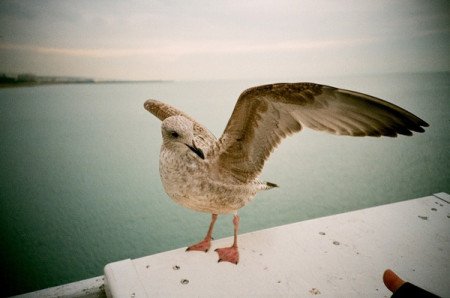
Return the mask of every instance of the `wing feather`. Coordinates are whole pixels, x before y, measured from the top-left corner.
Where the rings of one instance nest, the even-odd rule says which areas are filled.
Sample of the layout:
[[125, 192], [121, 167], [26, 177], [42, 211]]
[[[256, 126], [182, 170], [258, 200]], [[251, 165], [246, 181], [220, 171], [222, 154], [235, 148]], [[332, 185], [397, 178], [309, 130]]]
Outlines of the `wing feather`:
[[217, 155], [217, 160], [220, 166], [241, 181], [248, 182], [254, 179], [260, 174], [265, 161], [280, 142], [287, 136], [301, 130], [303, 126], [313, 129], [339, 135], [360, 136], [384, 136], [395, 137], [399, 134], [406, 135], [412, 135], [412, 131], [423, 132], [427, 123], [411, 113], [393, 104], [372, 96], [352, 91], [311, 83], [283, 83], [254, 87], [243, 92], [240, 96], [222, 136], [218, 142], [219, 149]]

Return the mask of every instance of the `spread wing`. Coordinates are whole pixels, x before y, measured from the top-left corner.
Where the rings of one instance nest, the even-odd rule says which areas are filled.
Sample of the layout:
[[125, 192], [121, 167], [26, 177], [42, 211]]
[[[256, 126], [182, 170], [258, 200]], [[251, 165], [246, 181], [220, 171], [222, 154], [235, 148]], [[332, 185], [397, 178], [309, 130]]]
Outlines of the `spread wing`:
[[209, 148], [216, 140], [215, 136], [205, 127], [199, 123], [194, 119], [190, 116], [178, 109], [174, 107], [156, 100], [148, 99], [144, 104], [144, 108], [150, 112], [162, 121], [168, 117], [180, 115], [186, 117], [194, 123], [194, 128], [195, 142], [198, 147], [202, 149], [205, 154], [207, 154]]
[[218, 163], [235, 177], [244, 182], [249, 182], [259, 175], [267, 158], [284, 137], [301, 130], [303, 126], [313, 129], [339, 135], [360, 136], [384, 136], [395, 137], [399, 134], [406, 135], [412, 135], [412, 131], [423, 132], [428, 124], [411, 113], [395, 105], [380, 99], [360, 93], [312, 83], [282, 83], [261, 86], [248, 89], [241, 94], [236, 104], [230, 119], [219, 142]]

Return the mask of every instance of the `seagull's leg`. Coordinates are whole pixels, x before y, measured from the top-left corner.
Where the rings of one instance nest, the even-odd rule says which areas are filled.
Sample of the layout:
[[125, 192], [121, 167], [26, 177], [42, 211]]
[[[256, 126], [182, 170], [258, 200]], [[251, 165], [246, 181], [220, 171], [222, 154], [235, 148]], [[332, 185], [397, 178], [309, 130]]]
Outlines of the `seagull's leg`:
[[237, 265], [239, 261], [239, 255], [237, 243], [237, 237], [239, 225], [239, 217], [236, 212], [233, 219], [234, 229], [234, 241], [232, 246], [230, 247], [223, 248], [219, 248], [215, 250], [218, 254], [219, 258], [218, 262], [225, 261], [233, 263]]
[[202, 251], [206, 252], [209, 250], [212, 238], [212, 234], [213, 228], [218, 216], [217, 214], [212, 214], [212, 217], [210, 225], [207, 233], [204, 239], [198, 243], [190, 246], [185, 250], [187, 251]]

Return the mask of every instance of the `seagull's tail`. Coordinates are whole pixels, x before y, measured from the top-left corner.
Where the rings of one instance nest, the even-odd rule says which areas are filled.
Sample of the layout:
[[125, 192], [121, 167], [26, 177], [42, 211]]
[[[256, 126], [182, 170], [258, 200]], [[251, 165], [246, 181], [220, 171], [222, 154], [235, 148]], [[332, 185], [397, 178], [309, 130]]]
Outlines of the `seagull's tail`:
[[256, 181], [256, 186], [258, 190], [268, 190], [273, 188], [278, 187], [278, 185], [274, 183], [269, 182], [265, 182], [257, 180]]
[[273, 188], [278, 187], [278, 185], [274, 183], [269, 182], [265, 182], [263, 183], [264, 187], [264, 190], [268, 190]]

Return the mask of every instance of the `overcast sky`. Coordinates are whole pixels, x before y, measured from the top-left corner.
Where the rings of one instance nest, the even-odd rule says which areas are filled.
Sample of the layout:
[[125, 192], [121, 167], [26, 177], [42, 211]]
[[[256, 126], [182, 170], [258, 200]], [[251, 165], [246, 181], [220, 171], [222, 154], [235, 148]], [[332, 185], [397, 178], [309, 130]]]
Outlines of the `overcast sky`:
[[173, 79], [177, 80], [294, 78], [300, 76], [363, 74], [371, 73], [450, 70], [450, 1], [420, 0], [416, 1], [388, 0], [322, 1], [318, 0], [294, 1], [275, 0], [249, 1], [214, 1], [210, 0], [188, 1], [104, 1], [80, 0], [74, 1], [0, 0], [0, 72], [91, 77], [102, 79]]

